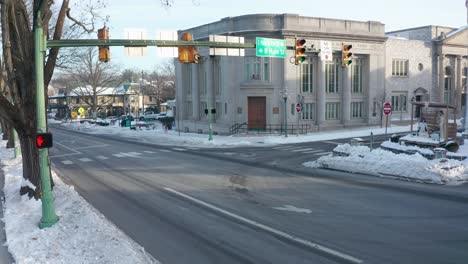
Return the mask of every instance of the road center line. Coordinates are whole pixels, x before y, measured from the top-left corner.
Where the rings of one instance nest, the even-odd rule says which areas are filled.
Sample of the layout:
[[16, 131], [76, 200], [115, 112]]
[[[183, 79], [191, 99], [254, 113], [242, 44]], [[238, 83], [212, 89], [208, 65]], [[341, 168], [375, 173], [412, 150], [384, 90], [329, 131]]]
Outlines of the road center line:
[[103, 144], [105, 145], [98, 145], [92, 146], [82, 147], [74, 148], [74, 150], [93, 148], [103, 147], [110, 146], [107, 144]]
[[273, 228], [257, 222], [235, 214], [208, 203], [172, 189], [166, 187], [165, 190], [173, 194], [177, 195], [193, 202], [222, 214], [260, 229], [267, 232], [283, 238], [303, 245], [313, 249], [318, 250], [332, 256], [340, 258], [349, 262], [356, 263], [361, 263], [364, 261], [351, 256], [326, 247], [295, 236]]

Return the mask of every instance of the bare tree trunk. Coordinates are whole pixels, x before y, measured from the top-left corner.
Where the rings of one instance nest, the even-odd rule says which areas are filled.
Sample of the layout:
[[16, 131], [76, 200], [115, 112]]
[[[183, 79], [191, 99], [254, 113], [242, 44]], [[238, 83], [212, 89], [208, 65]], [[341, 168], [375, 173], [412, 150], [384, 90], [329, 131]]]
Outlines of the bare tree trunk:
[[7, 143], [6, 148], [13, 148], [15, 147], [14, 143], [14, 139], [13, 130], [12, 126], [11, 126], [7, 124], [6, 127], [6, 129], [4, 135], [6, 134], [6, 140], [8, 140]]
[[40, 168], [39, 164], [38, 151], [35, 144], [35, 137], [32, 135], [21, 135], [20, 137], [22, 155], [23, 169], [23, 179], [28, 180], [35, 186], [37, 186], [35, 190], [31, 188], [27, 185], [21, 187], [20, 192], [21, 195], [28, 194], [29, 199], [33, 197], [39, 199], [42, 194], [40, 176]]
[[2, 140], [7, 140], [6, 129], [6, 122], [4, 121], [0, 121], [1, 129], [3, 134], [2, 136]]

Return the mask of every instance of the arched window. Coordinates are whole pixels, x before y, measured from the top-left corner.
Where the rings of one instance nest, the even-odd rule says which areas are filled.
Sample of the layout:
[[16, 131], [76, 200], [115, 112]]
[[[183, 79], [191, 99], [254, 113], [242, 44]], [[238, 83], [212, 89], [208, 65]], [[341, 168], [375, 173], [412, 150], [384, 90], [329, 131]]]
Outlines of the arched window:
[[452, 70], [450, 66], [446, 66], [448, 67], [445, 67], [444, 84], [444, 103], [449, 104], [453, 103], [452, 102], [453, 94], [453, 81]]

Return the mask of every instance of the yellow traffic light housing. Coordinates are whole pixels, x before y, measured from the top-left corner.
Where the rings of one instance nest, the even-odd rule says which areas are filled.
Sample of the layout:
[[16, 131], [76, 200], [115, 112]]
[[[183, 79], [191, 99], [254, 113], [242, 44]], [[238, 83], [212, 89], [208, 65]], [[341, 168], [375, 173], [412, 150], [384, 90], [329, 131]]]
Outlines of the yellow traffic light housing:
[[[109, 46], [99, 46], [99, 61], [103, 62], [107, 62], [106, 63], [110, 61], [110, 50]], [[98, 39], [101, 40], [108, 40], [109, 38], [109, 29], [106, 27], [104, 27], [98, 30]]]
[[304, 39], [296, 39], [295, 44], [295, 65], [298, 65], [302, 63], [306, 60], [306, 56], [305, 52], [306, 52], [305, 46], [306, 40]]
[[342, 51], [342, 67], [345, 67], [349, 66], [352, 62], [352, 53], [349, 51], [352, 49], [352, 45], [348, 44], [343, 44]]
[[[178, 49], [178, 59], [180, 63], [198, 63], [200, 59], [200, 57], [198, 53], [198, 48], [194, 46], [179, 46]], [[191, 33], [187, 32], [186, 32], [182, 34], [181, 39], [183, 41], [192, 41], [192, 37]]]

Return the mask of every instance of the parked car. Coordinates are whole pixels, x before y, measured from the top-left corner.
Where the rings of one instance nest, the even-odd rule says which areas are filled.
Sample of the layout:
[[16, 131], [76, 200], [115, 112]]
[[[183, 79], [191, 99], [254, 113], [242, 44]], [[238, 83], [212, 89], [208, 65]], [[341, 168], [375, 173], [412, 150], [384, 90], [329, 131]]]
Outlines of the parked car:
[[150, 120], [157, 119], [157, 118], [159, 114], [153, 111], [147, 111], [149, 112], [145, 112], [143, 116], [140, 117], [140, 120]]
[[156, 118], [158, 120], [165, 118], [167, 115], [167, 113], [165, 112], [161, 112], [161, 114], [160, 112]]

